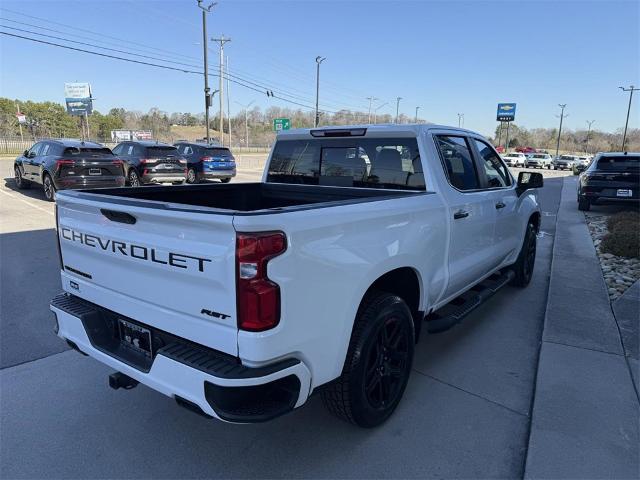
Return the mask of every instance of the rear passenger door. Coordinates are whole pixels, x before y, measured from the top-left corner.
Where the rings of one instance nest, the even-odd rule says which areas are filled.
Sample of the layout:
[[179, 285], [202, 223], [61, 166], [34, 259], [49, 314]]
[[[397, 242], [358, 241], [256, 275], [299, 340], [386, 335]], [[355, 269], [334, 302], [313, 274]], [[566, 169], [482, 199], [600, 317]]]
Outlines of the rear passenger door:
[[520, 247], [521, 234], [518, 229], [520, 224], [517, 213], [517, 195], [515, 191], [515, 183], [508, 170], [495, 150], [484, 139], [470, 138], [477, 156], [481, 182], [489, 195], [496, 214], [494, 236], [494, 267], [500, 265], [514, 250]]
[[449, 282], [445, 294], [447, 298], [460, 293], [489, 272], [494, 266], [494, 227], [496, 212], [490, 192], [483, 190], [479, 172], [473, 154], [471, 139], [464, 135], [444, 133], [433, 136], [449, 185], [442, 192], [448, 206], [449, 221], [451, 226], [448, 260], [449, 272]]

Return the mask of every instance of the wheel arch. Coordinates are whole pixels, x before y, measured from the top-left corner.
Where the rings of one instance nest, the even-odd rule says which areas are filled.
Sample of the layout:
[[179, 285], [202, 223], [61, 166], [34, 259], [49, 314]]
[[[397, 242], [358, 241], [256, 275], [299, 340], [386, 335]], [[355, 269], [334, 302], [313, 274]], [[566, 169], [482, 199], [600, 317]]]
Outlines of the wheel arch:
[[541, 216], [540, 212], [536, 211], [531, 214], [528, 220], [528, 224], [531, 223], [534, 225], [536, 233], [539, 233], [540, 229], [541, 220]]
[[393, 269], [379, 276], [367, 289], [361, 299], [358, 308], [358, 316], [365, 299], [369, 294], [375, 291], [380, 291], [393, 294], [403, 299], [411, 311], [413, 318], [416, 342], [418, 341], [421, 330], [423, 318], [423, 313], [420, 309], [421, 305], [422, 291], [422, 285], [420, 276], [414, 268], [405, 266]]

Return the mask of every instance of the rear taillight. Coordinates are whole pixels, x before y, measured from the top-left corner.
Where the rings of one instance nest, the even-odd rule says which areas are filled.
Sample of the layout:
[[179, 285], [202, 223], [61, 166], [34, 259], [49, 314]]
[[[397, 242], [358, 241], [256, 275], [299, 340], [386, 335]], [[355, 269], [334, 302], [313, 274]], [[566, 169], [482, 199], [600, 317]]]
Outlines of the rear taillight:
[[58, 170], [62, 168], [63, 166], [67, 165], [73, 165], [76, 163], [72, 160], [68, 159], [59, 159], [57, 160], [56, 161], [56, 169]]
[[202, 162], [210, 161], [214, 158], [210, 156], [204, 156], [200, 158], [201, 163]]
[[283, 253], [287, 248], [285, 235], [281, 232], [260, 232], [258, 233], [238, 233], [236, 239], [236, 277], [238, 328], [242, 330], [253, 331], [263, 331], [273, 328], [280, 322], [280, 291], [279, 286], [267, 277], [267, 265], [269, 260]]

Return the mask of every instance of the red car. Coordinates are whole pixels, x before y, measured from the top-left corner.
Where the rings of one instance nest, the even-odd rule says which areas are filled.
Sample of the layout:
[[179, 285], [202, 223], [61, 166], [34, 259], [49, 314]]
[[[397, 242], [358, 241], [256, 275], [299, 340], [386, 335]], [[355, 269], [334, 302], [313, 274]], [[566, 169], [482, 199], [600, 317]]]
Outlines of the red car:
[[531, 147], [517, 147], [515, 150], [516, 152], [525, 153], [525, 154], [530, 153], [536, 153], [537, 151], [537, 150]]

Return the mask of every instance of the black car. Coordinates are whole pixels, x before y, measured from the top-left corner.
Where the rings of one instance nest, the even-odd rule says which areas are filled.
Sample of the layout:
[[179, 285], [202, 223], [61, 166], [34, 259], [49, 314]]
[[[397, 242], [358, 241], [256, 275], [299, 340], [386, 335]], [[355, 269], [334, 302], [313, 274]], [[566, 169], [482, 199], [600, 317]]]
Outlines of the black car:
[[37, 142], [14, 161], [14, 170], [16, 186], [20, 189], [28, 189], [34, 183], [43, 185], [44, 193], [47, 200], [55, 201], [55, 190], [85, 188], [110, 187], [124, 186], [125, 181], [123, 166], [123, 162], [113, 154], [111, 150], [98, 143], [76, 140], [53, 139]]
[[579, 177], [577, 194], [579, 210], [588, 211], [591, 205], [596, 204], [630, 203], [640, 205], [640, 153], [601, 153], [596, 156], [584, 172]]
[[229, 182], [236, 174], [236, 165], [234, 156], [228, 148], [209, 144], [205, 144], [193, 142], [177, 142], [175, 145], [182, 156], [187, 159], [187, 183], [196, 183], [205, 179], [218, 179], [224, 183]]
[[127, 181], [131, 186], [136, 187], [144, 184], [159, 183], [183, 184], [186, 179], [186, 161], [174, 146], [153, 141], [125, 141], [117, 145], [112, 151], [124, 160]]

